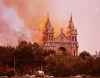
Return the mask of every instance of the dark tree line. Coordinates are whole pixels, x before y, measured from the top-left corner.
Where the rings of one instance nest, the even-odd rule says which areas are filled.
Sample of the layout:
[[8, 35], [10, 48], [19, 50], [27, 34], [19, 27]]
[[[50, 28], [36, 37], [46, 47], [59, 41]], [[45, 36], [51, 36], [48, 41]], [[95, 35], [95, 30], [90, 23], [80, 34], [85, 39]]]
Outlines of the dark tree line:
[[[48, 74], [56, 76], [65, 76], [81, 74], [94, 75], [99, 76], [100, 70], [100, 57], [95, 58], [92, 56], [86, 51], [81, 52], [79, 56], [74, 56], [68, 55], [68, 53], [65, 54], [65, 53], [62, 55], [58, 55], [56, 54], [57, 52], [50, 50], [49, 51], [43, 50], [43, 48], [39, 45], [36, 43], [28, 43], [25, 41], [21, 41], [23, 42], [20, 42], [18, 46], [14, 48], [12, 47], [0, 47], [0, 75], [2, 75], [2, 73], [9, 72], [14, 74], [15, 72], [23, 74], [27, 73], [31, 74], [40, 69], [41, 69], [41, 65], [42, 66], [42, 70], [43, 70]], [[13, 70], [10, 70], [11, 69]]]

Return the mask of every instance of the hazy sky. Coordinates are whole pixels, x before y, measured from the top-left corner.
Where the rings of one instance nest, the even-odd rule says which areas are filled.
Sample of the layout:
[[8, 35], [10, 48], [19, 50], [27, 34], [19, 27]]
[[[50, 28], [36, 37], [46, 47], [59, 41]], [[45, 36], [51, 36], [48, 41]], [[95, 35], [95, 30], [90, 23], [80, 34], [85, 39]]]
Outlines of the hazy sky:
[[[8, 25], [4, 25], [0, 25], [0, 32], [7, 32], [11, 31], [10, 36], [9, 34], [9, 39], [11, 35], [11, 38], [14, 35], [14, 39], [16, 37], [15, 34], [17, 35], [21, 33], [22, 35], [23, 33], [23, 32], [27, 31], [27, 36], [30, 38], [32, 38], [28, 36], [31, 35], [33, 40], [36, 40], [34, 36], [36, 36], [38, 33], [40, 36], [37, 37], [39, 40], [41, 36], [41, 31], [42, 25], [45, 19], [45, 15], [46, 16], [48, 12], [53, 26], [56, 26], [57, 30], [58, 30], [59, 27], [65, 26], [66, 28], [71, 12], [73, 16], [73, 20], [75, 24], [75, 26], [78, 30], [78, 34], [79, 48], [80, 51], [84, 50], [88, 50], [92, 52], [96, 50], [100, 50], [99, 43], [100, 37], [99, 33], [100, 35], [100, 0], [0, 0], [0, 12], [1, 16], [5, 16], [5, 18], [4, 17], [0, 18], [0, 22], [5, 21], [3, 22], [7, 23]], [[13, 21], [13, 23], [11, 22], [8, 24], [8, 22], [10, 21]], [[14, 32], [12, 36], [11, 32], [12, 33], [13, 30], [13, 32]], [[26, 29], [23, 29], [23, 25], [24, 27]], [[9, 19], [9, 20], [7, 20], [5, 19]], [[19, 37], [18, 35], [17, 39]], [[2, 1], [4, 2], [1, 2]], [[6, 27], [3, 27], [4, 26]], [[1, 34], [2, 36], [2, 33]]]

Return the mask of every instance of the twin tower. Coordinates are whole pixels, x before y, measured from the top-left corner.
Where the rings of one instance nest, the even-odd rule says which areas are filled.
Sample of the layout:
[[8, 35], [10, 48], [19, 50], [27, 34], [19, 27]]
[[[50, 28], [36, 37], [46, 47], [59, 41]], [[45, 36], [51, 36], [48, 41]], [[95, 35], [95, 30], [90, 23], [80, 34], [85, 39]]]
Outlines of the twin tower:
[[77, 56], [78, 52], [78, 47], [77, 34], [77, 30], [74, 25], [72, 15], [71, 15], [69, 20], [68, 23], [66, 34], [65, 35], [63, 29], [61, 29], [60, 33], [55, 39], [54, 34], [54, 30], [53, 26], [52, 26], [50, 21], [49, 18], [48, 18], [46, 22], [44, 31], [43, 32], [43, 48], [46, 50], [53, 50], [57, 51], [60, 47], [62, 47], [66, 49], [66, 53], [67, 52], [73, 56]]

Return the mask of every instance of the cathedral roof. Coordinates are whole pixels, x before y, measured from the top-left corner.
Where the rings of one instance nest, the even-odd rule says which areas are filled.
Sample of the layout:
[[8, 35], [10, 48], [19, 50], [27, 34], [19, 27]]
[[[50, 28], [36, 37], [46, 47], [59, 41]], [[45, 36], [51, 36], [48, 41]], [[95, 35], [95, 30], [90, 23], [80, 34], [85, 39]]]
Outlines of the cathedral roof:
[[55, 39], [55, 41], [58, 42], [68, 42], [66, 41], [70, 42], [69, 41], [65, 35], [62, 28], [61, 29], [60, 33]]

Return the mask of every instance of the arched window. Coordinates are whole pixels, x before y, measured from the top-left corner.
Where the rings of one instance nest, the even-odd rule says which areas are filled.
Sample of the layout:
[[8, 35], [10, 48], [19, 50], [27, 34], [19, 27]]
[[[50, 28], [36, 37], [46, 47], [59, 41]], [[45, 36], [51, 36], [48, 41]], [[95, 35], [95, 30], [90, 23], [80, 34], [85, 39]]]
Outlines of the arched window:
[[72, 41], [74, 41], [75, 40], [73, 35], [72, 37]]
[[76, 51], [74, 49], [74, 56], [76, 56]]

